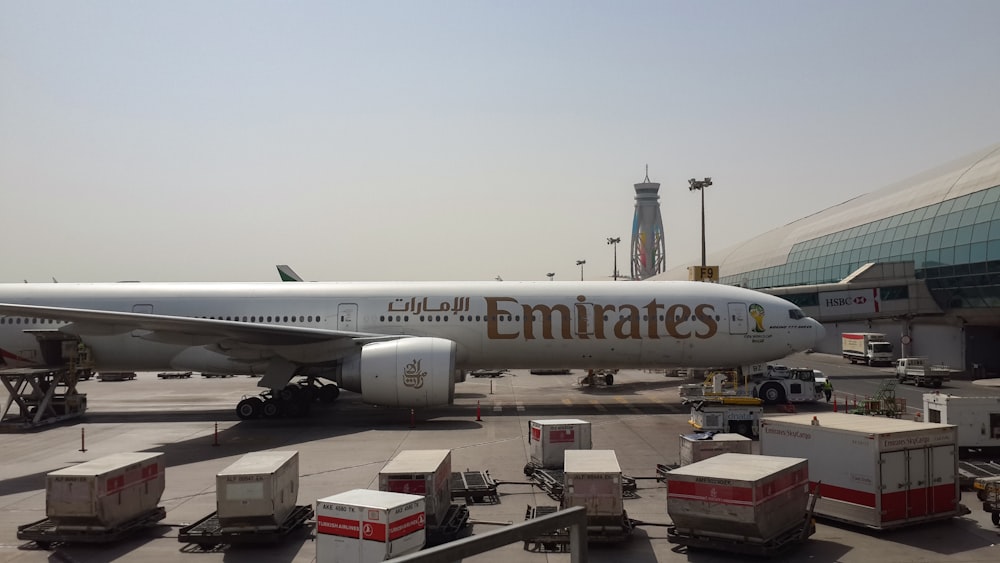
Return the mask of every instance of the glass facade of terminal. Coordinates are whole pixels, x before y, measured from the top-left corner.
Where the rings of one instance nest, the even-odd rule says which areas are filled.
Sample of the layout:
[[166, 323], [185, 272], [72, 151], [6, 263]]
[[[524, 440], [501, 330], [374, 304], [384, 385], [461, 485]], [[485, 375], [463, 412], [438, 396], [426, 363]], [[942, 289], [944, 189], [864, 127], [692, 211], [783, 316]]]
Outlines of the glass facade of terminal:
[[991, 188], [797, 243], [791, 248], [786, 264], [723, 277], [720, 281], [727, 284], [744, 286], [756, 289], [830, 283], [837, 283], [866, 263], [913, 261], [917, 277], [926, 279], [928, 287], [942, 308], [983, 307], [1000, 307], [1000, 185]]

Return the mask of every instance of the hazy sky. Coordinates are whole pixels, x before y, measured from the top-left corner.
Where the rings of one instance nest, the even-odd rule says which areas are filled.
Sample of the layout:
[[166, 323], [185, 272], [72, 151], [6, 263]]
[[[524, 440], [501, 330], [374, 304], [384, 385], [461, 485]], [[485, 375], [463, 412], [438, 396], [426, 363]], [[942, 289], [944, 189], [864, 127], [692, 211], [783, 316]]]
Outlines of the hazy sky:
[[627, 272], [634, 189], [646, 173], [659, 183], [669, 266], [699, 261], [699, 196], [686, 188], [688, 177], [714, 177], [706, 195], [709, 252], [1000, 141], [1000, 1], [858, 1], [448, 2], [0, 1], [0, 190], [3, 212], [0, 281], [278, 280], [273, 264], [288, 263], [309, 280], [519, 280], [580, 278], [576, 260], [586, 259], [585, 278], [606, 280], [613, 268], [607, 237], [620, 236], [619, 270]]

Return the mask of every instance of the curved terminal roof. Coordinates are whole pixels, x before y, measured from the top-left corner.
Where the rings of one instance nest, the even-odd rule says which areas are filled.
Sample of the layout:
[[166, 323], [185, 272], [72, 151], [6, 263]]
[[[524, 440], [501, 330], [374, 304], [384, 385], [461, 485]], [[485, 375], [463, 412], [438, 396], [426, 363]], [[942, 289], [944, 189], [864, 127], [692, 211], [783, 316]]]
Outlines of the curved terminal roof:
[[[780, 227], [722, 251], [711, 252], [709, 262], [718, 265], [725, 277], [764, 268], [785, 264], [790, 251], [795, 244], [894, 215], [1000, 185], [1000, 143], [876, 191], [862, 195]], [[687, 279], [686, 264], [671, 269], [653, 279]]]

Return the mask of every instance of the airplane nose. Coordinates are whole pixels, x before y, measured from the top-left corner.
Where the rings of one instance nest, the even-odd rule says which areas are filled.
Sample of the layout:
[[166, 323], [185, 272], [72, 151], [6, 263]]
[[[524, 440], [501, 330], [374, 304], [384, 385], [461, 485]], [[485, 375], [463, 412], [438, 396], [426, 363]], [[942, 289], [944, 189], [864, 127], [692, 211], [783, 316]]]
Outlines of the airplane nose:
[[814, 319], [810, 318], [813, 325], [814, 340], [812, 348], [816, 348], [825, 336], [826, 331], [823, 325], [819, 322]]

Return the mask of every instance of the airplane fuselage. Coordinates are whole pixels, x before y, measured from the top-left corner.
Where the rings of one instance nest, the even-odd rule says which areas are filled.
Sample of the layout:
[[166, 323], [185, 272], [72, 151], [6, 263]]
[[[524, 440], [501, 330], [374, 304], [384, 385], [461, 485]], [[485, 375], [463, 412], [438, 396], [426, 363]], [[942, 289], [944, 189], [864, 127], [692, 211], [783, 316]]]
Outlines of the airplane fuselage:
[[[537, 282], [202, 283], [0, 284], [0, 303], [189, 318], [356, 333], [440, 338], [455, 342], [455, 368], [633, 368], [671, 366], [726, 366], [770, 361], [813, 346], [822, 328], [787, 301], [755, 291], [707, 283], [647, 282]], [[56, 313], [43, 318], [7, 314], [0, 318], [0, 349], [8, 368], [46, 364], [40, 333], [63, 331], [77, 334], [91, 350], [99, 369], [140, 371], [173, 369], [241, 372], [266, 370], [275, 347], [241, 345], [238, 353], [227, 355], [224, 337], [207, 354], [204, 338], [131, 326], [61, 321]], [[334, 345], [289, 347], [283, 356], [302, 364], [319, 363], [340, 354]]]

